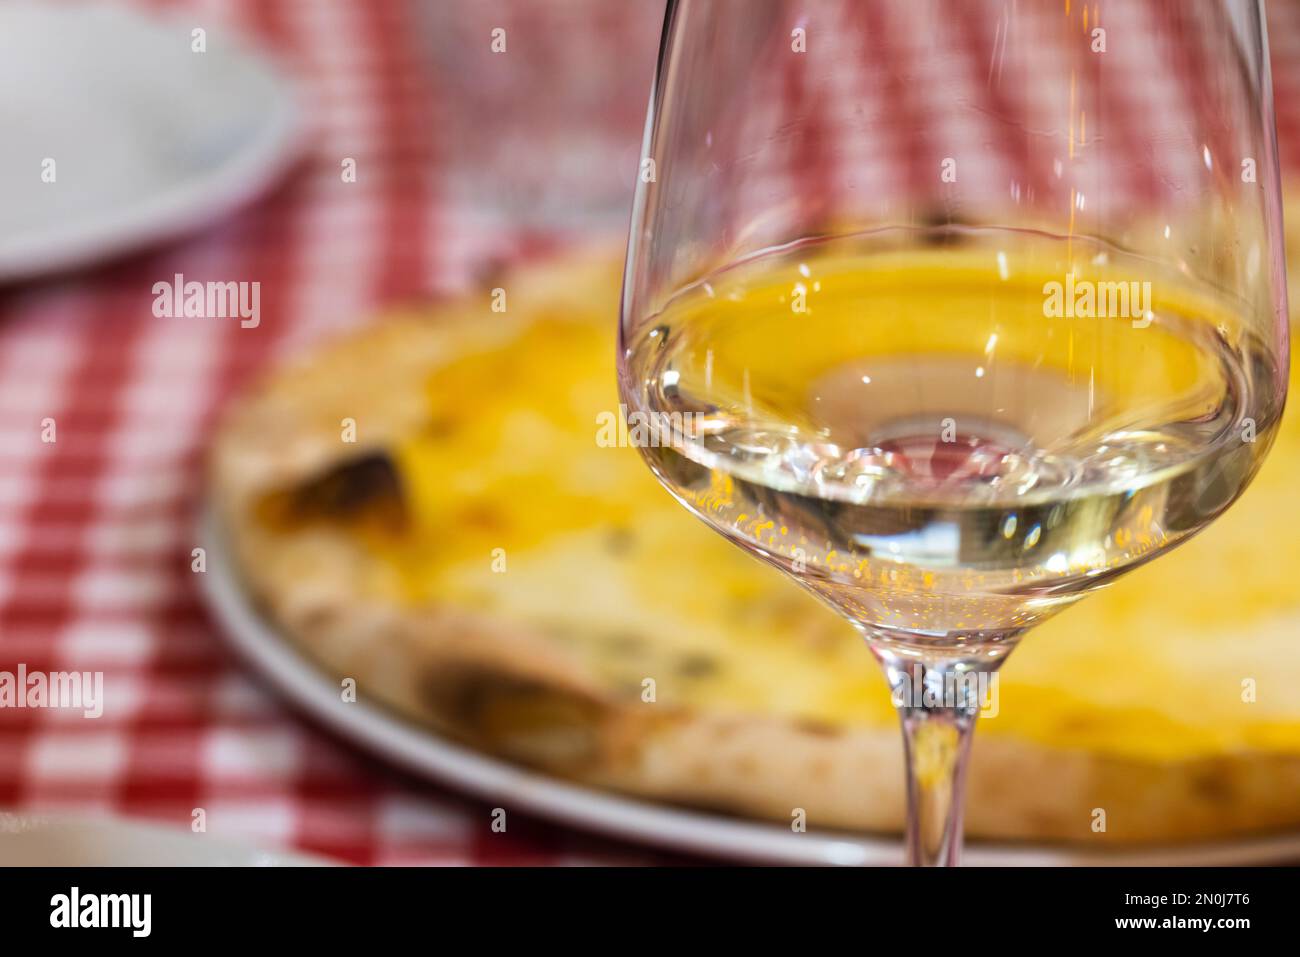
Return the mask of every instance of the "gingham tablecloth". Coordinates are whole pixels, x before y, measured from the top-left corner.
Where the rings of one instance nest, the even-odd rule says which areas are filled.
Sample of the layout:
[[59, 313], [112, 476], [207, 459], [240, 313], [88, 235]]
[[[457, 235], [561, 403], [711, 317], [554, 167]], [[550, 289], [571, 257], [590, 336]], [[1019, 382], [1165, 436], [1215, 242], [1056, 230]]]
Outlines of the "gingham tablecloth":
[[[207, 833], [366, 864], [533, 864], [665, 860], [653, 853], [593, 838], [513, 813], [506, 834], [491, 831], [491, 807], [400, 772], [363, 754], [291, 711], [233, 659], [199, 601], [191, 560], [205, 446], [222, 404], [259, 369], [336, 331], [363, 323], [387, 306], [463, 288], [479, 262], [527, 254], [539, 237], [476, 230], [441, 190], [436, 116], [428, 91], [422, 21], [405, 0], [185, 0], [160, 6], [183, 21], [230, 25], [277, 54], [308, 92], [317, 129], [310, 151], [272, 196], [187, 241], [86, 274], [0, 291], [0, 669], [104, 671], [106, 704], [102, 717], [90, 721], [69, 710], [0, 709], [0, 809], [129, 815], [189, 829], [195, 809], [205, 810]], [[261, 281], [262, 322], [255, 330], [227, 321], [165, 321], [151, 315], [152, 283], [175, 274]], [[1300, 170], [1300, 11], [1293, 2], [1274, 2], [1270, 11], [1275, 80], [1285, 166]], [[358, 160], [358, 182], [341, 184], [340, 157]], [[57, 442], [40, 441], [45, 418], [56, 420]]]

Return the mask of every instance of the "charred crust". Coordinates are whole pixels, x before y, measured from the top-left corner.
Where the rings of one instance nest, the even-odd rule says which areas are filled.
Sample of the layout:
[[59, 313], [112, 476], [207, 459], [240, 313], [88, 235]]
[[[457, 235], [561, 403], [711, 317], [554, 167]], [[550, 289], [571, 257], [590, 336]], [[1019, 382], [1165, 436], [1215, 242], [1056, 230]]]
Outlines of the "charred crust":
[[374, 453], [338, 464], [290, 490], [273, 493], [263, 501], [261, 517], [276, 527], [293, 527], [315, 522], [373, 520], [388, 528], [399, 529], [405, 525], [407, 516], [401, 482], [396, 467], [389, 456], [383, 453]]
[[507, 757], [558, 771], [572, 773], [601, 763], [603, 752], [599, 731], [608, 709], [596, 700], [526, 676], [511, 675], [472, 665], [435, 670], [426, 676], [420, 691], [423, 701], [440, 721], [460, 732], [471, 744]]

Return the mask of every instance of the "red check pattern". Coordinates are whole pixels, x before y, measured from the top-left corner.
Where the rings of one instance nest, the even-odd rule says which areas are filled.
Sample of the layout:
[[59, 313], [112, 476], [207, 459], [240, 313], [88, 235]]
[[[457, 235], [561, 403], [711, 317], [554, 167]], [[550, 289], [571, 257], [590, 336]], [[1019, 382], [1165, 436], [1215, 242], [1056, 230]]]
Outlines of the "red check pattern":
[[[437, 97], [429, 96], [428, 55], [412, 0], [186, 0], [154, 3], [184, 27], [220, 22], [269, 49], [300, 79], [310, 99], [315, 132], [304, 158], [271, 196], [191, 239], [87, 273], [0, 291], [0, 670], [102, 670], [105, 674], [105, 714], [94, 721], [66, 711], [0, 709], [0, 809], [118, 813], [188, 828], [194, 808], [204, 808], [209, 833], [366, 864], [533, 864], [659, 861], [662, 857], [512, 814], [508, 834], [492, 833], [489, 806], [408, 776], [357, 752], [288, 709], [232, 659], [199, 602], [190, 560], [205, 445], [221, 406], [259, 369], [393, 305], [466, 287], [480, 262], [530, 255], [547, 244], [546, 236], [475, 229], [442, 187]], [[260, 280], [262, 323], [251, 330], [229, 321], [159, 320], [151, 315], [152, 283], [181, 271], [187, 279]], [[961, 49], [963, 35], [999, 29], [996, 19], [959, 14], [934, 32], [915, 20], [921, 5], [901, 2], [886, 29], [926, 39], [910, 65], [884, 61], [868, 50], [876, 86], [910, 98], [916, 117], [942, 116], [943, 106], [908, 79], [923, 69], [927, 44]], [[1300, 7], [1281, 1], [1271, 7], [1275, 78], [1285, 166], [1300, 170]], [[883, 147], [877, 166], [855, 172], [887, 187], [923, 145], [928, 125], [919, 121]], [[987, 152], [978, 160], [992, 170], [1026, 166], [1027, 184], [1047, 175], [1010, 146]], [[1132, 109], [1141, 113], [1170, 91], [1134, 86]], [[1031, 125], [1039, 89], [1008, 93]], [[343, 157], [357, 160], [358, 182], [341, 183]], [[40, 440], [45, 418], [56, 423], [57, 442]]]

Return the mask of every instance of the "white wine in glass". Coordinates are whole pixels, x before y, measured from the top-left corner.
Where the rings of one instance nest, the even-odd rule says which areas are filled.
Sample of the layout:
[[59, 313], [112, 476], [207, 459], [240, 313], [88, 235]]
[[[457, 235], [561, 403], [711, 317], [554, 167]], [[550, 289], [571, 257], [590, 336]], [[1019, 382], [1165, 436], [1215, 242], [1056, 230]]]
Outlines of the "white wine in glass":
[[[1262, 15], [1256, 2], [1109, 0], [1096, 18], [1134, 32], [1111, 41], [1162, 53], [1136, 81], [1199, 63], [1175, 114], [1116, 119], [1120, 63], [1098, 62], [1085, 22], [1045, 3], [1026, 15], [970, 3], [952, 46], [994, 68], [975, 72], [929, 48], [929, 77], [959, 76], [973, 86], [945, 108], [978, 110], [1005, 141], [1004, 180], [986, 164], [959, 189], [964, 144], [901, 99], [889, 71], [917, 35], [902, 22], [940, 24], [951, 5], [935, 2], [790, 3], [686, 0], [670, 3], [652, 105], [630, 243], [618, 362], [626, 406], [656, 427], [641, 452], [669, 492], [712, 527], [816, 593], [854, 624], [883, 666], [902, 719], [908, 771], [908, 855], [913, 864], [956, 864], [960, 850], [962, 777], [983, 685], [970, 679], [994, 673], [1028, 628], [1207, 526], [1241, 494], [1268, 451], [1284, 402], [1288, 353], [1275, 148]], [[1033, 127], [999, 86], [1040, 67], [1051, 49], [1065, 74], [1059, 102], [1043, 97]], [[880, 144], [903, 137], [931, 143], [932, 183], [902, 160], [895, 189], [867, 189], [867, 176], [881, 176]], [[978, 28], [981, 15], [1004, 18], [996, 34]], [[873, 108], [835, 96], [859, 88]]]

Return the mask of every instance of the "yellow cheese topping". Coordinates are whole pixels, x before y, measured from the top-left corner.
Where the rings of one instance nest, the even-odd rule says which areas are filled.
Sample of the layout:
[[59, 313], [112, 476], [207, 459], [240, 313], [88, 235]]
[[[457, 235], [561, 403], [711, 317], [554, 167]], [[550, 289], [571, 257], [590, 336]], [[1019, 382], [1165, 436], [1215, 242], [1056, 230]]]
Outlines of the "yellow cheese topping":
[[[637, 697], [653, 677], [658, 701], [697, 709], [771, 715], [835, 726], [894, 722], [886, 686], [871, 656], [847, 623], [781, 576], [709, 531], [659, 487], [634, 448], [601, 446], [597, 435], [619, 408], [614, 373], [615, 306], [602, 302], [588, 311], [552, 313], [524, 326], [508, 345], [452, 357], [428, 379], [428, 426], [392, 451], [410, 518], [405, 535], [369, 539], [398, 584], [390, 598], [464, 605], [528, 625], [574, 652], [617, 694]], [[1238, 504], [1204, 534], [1077, 605], [1030, 634], [1002, 671], [998, 714], [981, 722], [980, 735], [1008, 735], [1053, 745], [1161, 761], [1250, 749], [1300, 754], [1300, 526], [1290, 481], [1300, 468], [1300, 422], [1289, 414], [1260, 476]]]

